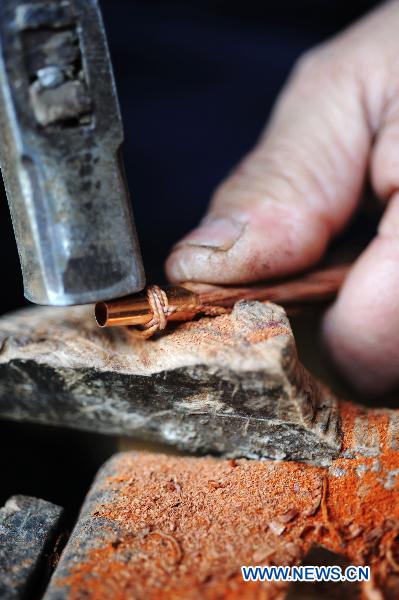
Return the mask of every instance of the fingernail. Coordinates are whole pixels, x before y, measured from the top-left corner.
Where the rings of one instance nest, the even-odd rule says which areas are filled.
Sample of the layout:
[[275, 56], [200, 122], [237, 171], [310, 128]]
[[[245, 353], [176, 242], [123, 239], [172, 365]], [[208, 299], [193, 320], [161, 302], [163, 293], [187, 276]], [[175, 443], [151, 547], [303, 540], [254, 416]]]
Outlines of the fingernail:
[[245, 227], [245, 223], [236, 220], [232, 218], [219, 218], [207, 217], [200, 226], [191, 232], [176, 245], [176, 249], [183, 246], [195, 246], [223, 252], [228, 251], [237, 241], [241, 236]]

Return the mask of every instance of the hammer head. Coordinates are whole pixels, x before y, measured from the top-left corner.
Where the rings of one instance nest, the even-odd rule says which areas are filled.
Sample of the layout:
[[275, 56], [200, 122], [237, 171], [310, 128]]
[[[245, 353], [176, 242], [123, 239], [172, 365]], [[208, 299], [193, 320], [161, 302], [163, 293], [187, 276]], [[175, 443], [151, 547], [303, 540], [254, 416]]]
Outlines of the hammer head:
[[121, 157], [123, 129], [105, 34], [97, 0], [0, 0], [0, 161], [20, 257], [26, 297], [34, 303], [61, 305], [89, 303], [134, 293], [144, 288], [145, 279]]

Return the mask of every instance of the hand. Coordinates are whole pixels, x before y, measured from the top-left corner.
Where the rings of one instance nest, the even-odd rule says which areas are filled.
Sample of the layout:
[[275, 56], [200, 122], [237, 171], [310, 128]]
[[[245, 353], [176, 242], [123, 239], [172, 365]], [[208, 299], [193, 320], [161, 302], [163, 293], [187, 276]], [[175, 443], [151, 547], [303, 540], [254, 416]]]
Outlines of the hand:
[[325, 317], [323, 328], [327, 343], [337, 363], [355, 385], [369, 392], [383, 392], [399, 382], [399, 1], [394, 0], [381, 7], [338, 36], [301, 58], [279, 99], [268, 126], [253, 150], [215, 192], [207, 215], [198, 227], [177, 244], [167, 262], [167, 274], [172, 281], [192, 280], [224, 284], [243, 283], [289, 274], [316, 263], [322, 256], [329, 242], [347, 223], [359, 202], [365, 178], [369, 172], [375, 193], [387, 206], [376, 237], [356, 262], [337, 300]]

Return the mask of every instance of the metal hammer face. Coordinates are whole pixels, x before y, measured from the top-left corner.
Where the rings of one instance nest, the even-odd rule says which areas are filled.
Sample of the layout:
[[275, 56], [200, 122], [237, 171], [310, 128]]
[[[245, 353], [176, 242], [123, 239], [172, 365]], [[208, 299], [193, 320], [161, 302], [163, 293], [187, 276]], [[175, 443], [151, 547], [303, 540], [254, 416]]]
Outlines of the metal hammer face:
[[97, 0], [0, 0], [0, 162], [20, 257], [26, 297], [34, 303], [61, 305], [88, 303], [135, 293], [145, 286], [145, 278], [121, 158], [123, 131], [106, 38]]

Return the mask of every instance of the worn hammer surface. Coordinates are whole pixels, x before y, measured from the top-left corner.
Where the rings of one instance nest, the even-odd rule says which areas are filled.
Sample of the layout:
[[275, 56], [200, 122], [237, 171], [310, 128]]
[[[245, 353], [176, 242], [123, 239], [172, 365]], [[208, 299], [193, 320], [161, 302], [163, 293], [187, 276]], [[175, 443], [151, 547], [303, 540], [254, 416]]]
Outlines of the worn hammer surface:
[[327, 390], [313, 380], [298, 361], [292, 332], [284, 310], [277, 305], [243, 301], [238, 303], [231, 314], [181, 324], [156, 339], [146, 341], [138, 340], [128, 328], [97, 329], [90, 308], [31, 308], [0, 319], [0, 417], [65, 426], [114, 434], [123, 434], [169, 443], [187, 451], [253, 458], [264, 457], [301, 460], [318, 464], [327, 464], [340, 452], [341, 440], [337, 403]]

